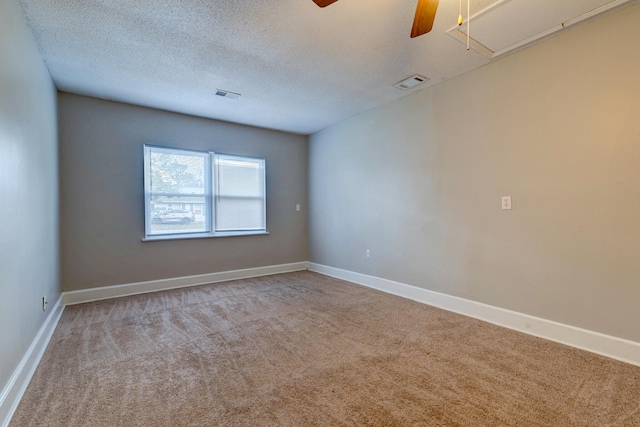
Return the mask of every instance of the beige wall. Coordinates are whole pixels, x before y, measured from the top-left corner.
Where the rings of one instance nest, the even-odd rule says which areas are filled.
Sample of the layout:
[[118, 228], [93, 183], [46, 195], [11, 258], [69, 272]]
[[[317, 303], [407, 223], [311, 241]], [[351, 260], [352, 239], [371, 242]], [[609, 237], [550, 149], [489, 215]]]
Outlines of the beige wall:
[[[56, 91], [19, 8], [14, 0], [1, 0], [0, 5], [0, 397], [12, 374], [27, 351], [48, 314], [42, 311], [41, 297], [47, 296], [52, 306], [59, 297], [58, 184], [56, 113]], [[0, 402], [0, 421], [5, 418], [8, 408]]]
[[[145, 281], [296, 262], [307, 260], [307, 137], [193, 117], [69, 94], [61, 93], [59, 97], [59, 126], [60, 130], [62, 282], [65, 291]], [[143, 143], [263, 157], [267, 160], [267, 228], [271, 235], [164, 241], [142, 242], [144, 234], [143, 177]], [[302, 204], [303, 212], [295, 212], [296, 203]]]
[[[640, 342], [640, 101], [640, 30], [640, 4], [580, 26], [489, 65], [317, 133], [310, 138], [310, 261], [326, 265], [377, 276]], [[500, 196], [512, 195], [514, 210], [500, 210]], [[365, 258], [365, 248], [371, 248], [371, 259]]]

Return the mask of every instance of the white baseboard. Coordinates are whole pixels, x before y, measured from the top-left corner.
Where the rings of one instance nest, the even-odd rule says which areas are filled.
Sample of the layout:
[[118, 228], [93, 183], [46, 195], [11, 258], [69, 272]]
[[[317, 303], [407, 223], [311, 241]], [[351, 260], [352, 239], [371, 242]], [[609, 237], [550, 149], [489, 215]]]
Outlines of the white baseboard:
[[64, 307], [62, 294], [53, 307], [24, 356], [0, 394], [0, 427], [7, 427], [41, 359], [62, 314]]
[[628, 363], [640, 366], [640, 343], [564, 324], [469, 300], [436, 292], [389, 280], [350, 271], [309, 262], [309, 270], [352, 282], [450, 311], [461, 314], [532, 335], [588, 351]]
[[309, 267], [307, 261], [294, 263], [260, 267], [214, 273], [181, 277], [156, 280], [111, 286], [74, 291], [64, 292], [63, 305], [68, 305], [126, 296], [179, 288], [247, 278], [305, 270]]
[[454, 312], [472, 317], [522, 332], [585, 350], [625, 362], [640, 366], [640, 343], [611, 336], [477, 302], [436, 292], [389, 280], [313, 263], [299, 262], [294, 263], [151, 281], [66, 292], [61, 295], [8, 382], [0, 393], [0, 427], [7, 427], [51, 338], [66, 305], [190, 286], [304, 270], [308, 269], [323, 274], [352, 282]]
[[63, 292], [6, 385], [0, 393], [0, 427], [7, 427], [41, 359], [66, 305], [75, 304], [105, 299], [198, 285], [298, 271], [308, 269], [308, 261], [294, 263], [269, 266], [174, 278], [119, 285], [68, 292]]

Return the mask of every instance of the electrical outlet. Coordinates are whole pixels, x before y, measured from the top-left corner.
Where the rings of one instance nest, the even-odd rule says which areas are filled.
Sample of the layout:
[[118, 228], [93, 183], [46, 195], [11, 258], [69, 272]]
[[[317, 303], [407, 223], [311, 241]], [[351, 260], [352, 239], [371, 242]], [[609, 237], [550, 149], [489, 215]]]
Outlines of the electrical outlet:
[[512, 209], [512, 205], [511, 196], [502, 196], [501, 200], [502, 202], [501, 206], [502, 210], [510, 210]]
[[370, 259], [371, 253], [370, 249], [366, 249], [365, 251], [365, 255], [368, 259], [369, 257]]
[[300, 204], [296, 204], [296, 211], [299, 212], [301, 211], [301, 206]]
[[45, 311], [46, 311], [47, 304], [48, 304], [47, 298], [48, 297], [44, 296], [42, 298], [42, 310]]

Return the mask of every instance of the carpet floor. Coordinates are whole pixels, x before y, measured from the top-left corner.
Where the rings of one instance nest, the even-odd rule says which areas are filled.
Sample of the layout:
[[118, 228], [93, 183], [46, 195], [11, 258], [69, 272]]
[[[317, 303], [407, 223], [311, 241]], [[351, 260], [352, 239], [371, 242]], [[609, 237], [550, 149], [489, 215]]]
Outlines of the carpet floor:
[[66, 308], [40, 364], [9, 426], [498, 426], [640, 426], [640, 367], [634, 366], [312, 272], [305, 271], [160, 292], [70, 306]]

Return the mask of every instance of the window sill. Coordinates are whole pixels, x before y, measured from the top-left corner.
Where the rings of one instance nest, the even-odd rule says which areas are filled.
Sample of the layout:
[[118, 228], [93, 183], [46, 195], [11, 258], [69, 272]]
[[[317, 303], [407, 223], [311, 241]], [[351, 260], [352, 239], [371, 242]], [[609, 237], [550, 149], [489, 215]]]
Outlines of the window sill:
[[235, 231], [231, 232], [219, 232], [215, 234], [205, 233], [181, 234], [176, 234], [174, 235], [170, 234], [149, 236], [141, 239], [143, 242], [154, 241], [179, 240], [198, 239], [216, 238], [233, 237], [245, 236], [266, 235], [271, 234], [267, 231]]

